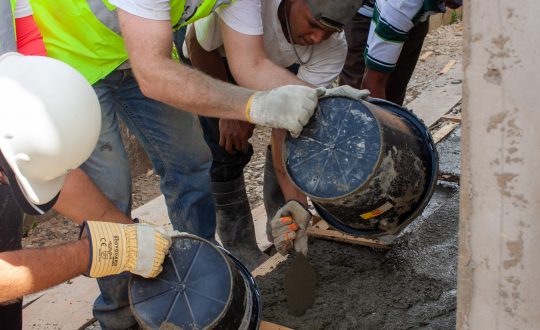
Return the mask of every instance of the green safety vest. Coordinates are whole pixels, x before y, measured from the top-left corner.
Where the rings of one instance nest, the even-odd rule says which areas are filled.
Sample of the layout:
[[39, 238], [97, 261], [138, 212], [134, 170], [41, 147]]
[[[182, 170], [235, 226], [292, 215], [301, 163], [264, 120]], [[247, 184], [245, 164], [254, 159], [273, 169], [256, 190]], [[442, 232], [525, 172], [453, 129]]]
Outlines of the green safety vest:
[[10, 2], [4, 1], [0, 1], [0, 55], [9, 52], [17, 52], [17, 45], [15, 29], [14, 11], [16, 6], [16, 0], [10, 0]]
[[[116, 8], [106, 0], [30, 0], [34, 14], [34, 17], [43, 36], [48, 55], [63, 61], [75, 68], [86, 77], [89, 82], [93, 84], [106, 76], [117, 68], [129, 58], [120, 32]], [[219, 6], [231, 3], [235, 0], [170, 0], [171, 6], [171, 22], [174, 29], [193, 22], [210, 14]]]

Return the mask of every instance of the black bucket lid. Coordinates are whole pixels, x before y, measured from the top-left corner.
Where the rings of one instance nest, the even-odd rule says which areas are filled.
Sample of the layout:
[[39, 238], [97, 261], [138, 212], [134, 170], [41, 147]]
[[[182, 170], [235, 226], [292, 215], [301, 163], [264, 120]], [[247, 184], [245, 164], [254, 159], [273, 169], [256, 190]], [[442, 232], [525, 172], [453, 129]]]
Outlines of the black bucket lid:
[[157, 329], [166, 324], [184, 329], [228, 328], [223, 322], [231, 317], [230, 306], [239, 304], [232, 303], [239, 297], [234, 294], [240, 292], [234, 286], [239, 284], [235, 279], [235, 272], [242, 275], [241, 290], [245, 284], [246, 289], [247, 301], [242, 297], [240, 304], [246, 306], [246, 312], [250, 315], [244, 315], [243, 311], [231, 311], [236, 314], [236, 321], [242, 320], [245, 329], [256, 329], [260, 321], [261, 313], [260, 293], [252, 276], [241, 263], [224, 250], [217, 247], [204, 239], [191, 235], [174, 236], [171, 249], [163, 264], [163, 270], [156, 278], [148, 279], [138, 276], [133, 276], [129, 289], [129, 296], [132, 311], [138, 321], [144, 328]]
[[355, 191], [365, 183], [372, 174], [379, 159], [382, 138], [379, 123], [371, 112], [363, 103], [342, 97], [330, 97], [320, 99], [315, 113], [312, 119], [304, 128], [300, 137], [296, 139], [288, 137], [286, 141], [286, 156], [285, 163], [289, 174], [294, 183], [308, 196], [319, 200], [327, 198], [333, 199], [345, 196]]

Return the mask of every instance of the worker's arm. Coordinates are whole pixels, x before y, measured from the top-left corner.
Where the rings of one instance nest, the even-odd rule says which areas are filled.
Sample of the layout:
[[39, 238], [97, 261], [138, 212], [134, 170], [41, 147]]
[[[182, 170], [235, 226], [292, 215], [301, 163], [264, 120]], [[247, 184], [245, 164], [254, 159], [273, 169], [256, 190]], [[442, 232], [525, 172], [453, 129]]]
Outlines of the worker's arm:
[[33, 55], [46, 56], [47, 54], [44, 43], [43, 38], [34, 19], [32, 15], [15, 19], [16, 26], [17, 44], [18, 52], [24, 55]]
[[[222, 81], [228, 81], [228, 76], [224, 60], [218, 50], [206, 51], [199, 43], [196, 36], [196, 26], [194, 23], [188, 30], [185, 41], [187, 46], [192, 65], [199, 70], [213, 77]], [[245, 153], [249, 152], [249, 146], [248, 139], [252, 136], [254, 129], [254, 125], [244, 121], [231, 119], [220, 119], [219, 123], [220, 139], [219, 144], [228, 152], [233, 154], [239, 151]]]
[[72, 171], [67, 175], [63, 185], [58, 199], [54, 206], [55, 210], [66, 217], [75, 221], [76, 223], [81, 224], [84, 220], [105, 221], [124, 223], [128, 224], [132, 222], [130, 218], [114, 206], [102, 193], [98, 188], [82, 170], [78, 169]]
[[162, 263], [171, 245], [171, 239], [164, 229], [144, 224], [136, 224], [126, 225], [114, 223], [89, 221], [83, 224], [81, 240], [53, 247], [36, 249], [27, 249], [0, 253], [0, 302], [8, 301], [52, 286], [84, 273], [91, 277], [101, 277], [118, 274], [127, 271], [146, 277], [156, 277], [162, 270]]
[[367, 51], [365, 55], [366, 70], [362, 82], [362, 88], [368, 89], [373, 97], [386, 98], [385, 92], [387, 81], [390, 73], [394, 71], [405, 41], [408, 38], [409, 32], [414, 26], [417, 20], [416, 16], [422, 9], [423, 1], [419, 0], [405, 2], [401, 1], [391, 0], [382, 3], [375, 7], [374, 18], [371, 22], [370, 30], [367, 42]]
[[28, 0], [18, 0], [14, 11], [15, 17], [15, 26], [18, 52], [24, 55], [34, 55], [47, 56], [42, 36], [32, 15], [32, 9]]
[[20, 250], [0, 253], [0, 295], [0, 302], [11, 300], [61, 283], [76, 276], [81, 274], [87, 270], [89, 259], [89, 244], [87, 239], [79, 241], [73, 242], [62, 245], [48, 248]]
[[286, 69], [279, 66], [271, 61], [267, 56], [264, 48], [263, 35], [248, 35], [238, 32], [230, 27], [220, 19], [220, 27], [222, 35], [228, 63], [232, 74], [237, 83], [241, 86], [257, 90], [266, 90], [286, 85], [298, 85], [311, 86], [310, 84], [298, 78]]
[[298, 136], [304, 126], [312, 115], [316, 105], [318, 96], [321, 92], [307, 87], [295, 86], [286, 86], [267, 92], [256, 92], [219, 81], [204, 74], [172, 60], [172, 31], [170, 20], [159, 20], [147, 19], [127, 12], [119, 8], [118, 14], [123, 35], [133, 70], [143, 93], [149, 97], [187, 111], [207, 116], [242, 120], [246, 120], [252, 123], [277, 128], [284, 128], [290, 131], [293, 135]]

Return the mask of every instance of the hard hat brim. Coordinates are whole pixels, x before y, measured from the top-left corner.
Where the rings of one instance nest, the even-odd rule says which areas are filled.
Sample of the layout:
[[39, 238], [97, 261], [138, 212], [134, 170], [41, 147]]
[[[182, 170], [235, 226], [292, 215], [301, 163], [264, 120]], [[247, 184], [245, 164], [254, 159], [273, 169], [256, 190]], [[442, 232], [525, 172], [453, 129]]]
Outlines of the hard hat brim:
[[[59, 192], [63, 182], [63, 177], [59, 181], [61, 182], [51, 182], [51, 185], [58, 186], [57, 191], [52, 198], [47, 198], [43, 203], [39, 204], [32, 202], [32, 200], [28, 198], [25, 189], [33, 189], [31, 193], [37, 196], [41, 196], [50, 194], [51, 189], [56, 189], [56, 187], [49, 186], [46, 188], [47, 192], [41, 191], [43, 184], [34, 184], [34, 185], [21, 175], [16, 166], [11, 166], [0, 149], [0, 166], [7, 177], [9, 182], [9, 186], [13, 194], [13, 195], [19, 206], [25, 213], [32, 215], [40, 215], [45, 213], [53, 207], [59, 196]], [[20, 179], [26, 182], [22, 183]]]

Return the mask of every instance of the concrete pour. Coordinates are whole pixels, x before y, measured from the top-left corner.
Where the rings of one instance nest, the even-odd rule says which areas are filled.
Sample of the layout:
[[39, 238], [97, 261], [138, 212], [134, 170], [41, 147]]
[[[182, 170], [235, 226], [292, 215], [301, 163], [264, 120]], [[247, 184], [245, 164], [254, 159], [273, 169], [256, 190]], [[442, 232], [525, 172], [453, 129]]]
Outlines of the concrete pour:
[[[311, 238], [309, 248], [309, 260], [315, 269], [319, 278], [314, 306], [302, 316], [296, 317], [288, 314], [285, 292], [281, 284], [291, 258], [282, 263], [274, 270], [264, 276], [256, 278], [262, 293], [263, 305], [263, 319], [296, 329], [455, 329], [459, 196], [459, 185], [449, 183], [443, 183], [438, 185], [433, 197], [423, 214], [406, 228], [394, 241], [394, 247], [389, 251], [385, 251]], [[455, 131], [448, 140], [449, 146], [441, 145], [441, 168], [448, 172], [459, 174], [459, 131]]]

